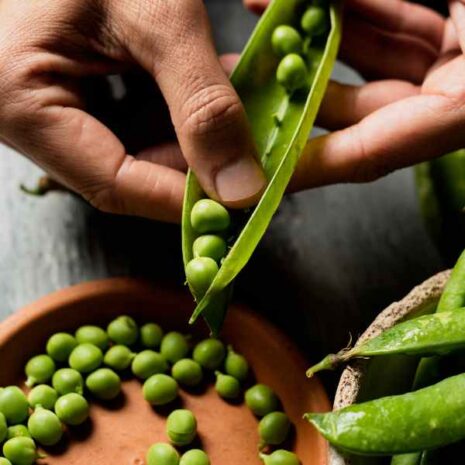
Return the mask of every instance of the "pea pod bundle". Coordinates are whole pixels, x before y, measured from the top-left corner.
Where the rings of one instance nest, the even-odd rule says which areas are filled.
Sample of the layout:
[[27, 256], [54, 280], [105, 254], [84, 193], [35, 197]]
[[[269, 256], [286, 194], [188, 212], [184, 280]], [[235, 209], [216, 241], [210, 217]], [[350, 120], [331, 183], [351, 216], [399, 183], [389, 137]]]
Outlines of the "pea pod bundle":
[[[292, 0], [274, 0], [264, 14], [249, 41], [233, 74], [231, 80], [243, 103], [246, 111], [261, 163], [268, 180], [268, 185], [258, 205], [249, 211], [235, 212], [228, 229], [220, 231], [228, 242], [225, 256], [220, 259], [218, 270], [208, 259], [199, 264], [210, 278], [202, 281], [201, 293], [189, 283], [197, 304], [190, 323], [203, 315], [213, 334], [218, 333], [224, 320], [233, 281], [248, 261], [266, 230], [279, 205], [312, 128], [336, 58], [341, 34], [341, 22], [340, 5], [337, 0], [327, 5], [312, 5], [312, 1]], [[189, 171], [184, 202], [182, 229], [183, 260], [186, 268], [195, 257], [194, 242], [200, 237], [192, 222], [192, 212], [198, 201], [206, 197], [194, 173]]]

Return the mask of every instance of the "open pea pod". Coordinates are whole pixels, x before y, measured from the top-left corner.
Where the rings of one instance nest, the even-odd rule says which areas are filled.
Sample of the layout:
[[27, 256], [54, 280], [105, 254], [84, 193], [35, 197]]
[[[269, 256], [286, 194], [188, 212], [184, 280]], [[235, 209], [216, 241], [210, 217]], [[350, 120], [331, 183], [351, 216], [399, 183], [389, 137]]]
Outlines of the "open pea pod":
[[[271, 37], [276, 27], [285, 24], [298, 28], [303, 13], [313, 2], [306, 0], [274, 0], [263, 15], [249, 41], [231, 78], [232, 82], [244, 105], [260, 159], [269, 183], [258, 205], [249, 211], [238, 214], [233, 228], [235, 232], [227, 255], [223, 260], [218, 273], [203, 297], [198, 303], [191, 319], [192, 324], [202, 313], [213, 334], [220, 330], [224, 319], [233, 281], [247, 263], [266, 230], [281, 201], [312, 128], [335, 62], [341, 37], [341, 3], [337, 0], [329, 3], [330, 26], [325, 34], [315, 37], [307, 44], [304, 56], [308, 69], [308, 81], [305, 90], [290, 94], [277, 82], [276, 72], [280, 59], [272, 50]], [[195, 203], [206, 196], [193, 173], [189, 171], [183, 213], [183, 257], [185, 265], [193, 258], [192, 246], [196, 235], [190, 223], [190, 213]]]

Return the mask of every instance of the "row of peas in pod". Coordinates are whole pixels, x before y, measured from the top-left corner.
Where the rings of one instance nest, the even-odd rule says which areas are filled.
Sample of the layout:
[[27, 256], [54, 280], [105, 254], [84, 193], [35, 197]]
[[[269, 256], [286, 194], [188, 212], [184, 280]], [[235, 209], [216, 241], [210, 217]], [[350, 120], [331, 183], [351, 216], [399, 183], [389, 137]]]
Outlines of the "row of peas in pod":
[[[27, 395], [17, 386], [0, 387], [0, 439], [3, 455], [0, 459], [0, 465], [31, 465], [44, 456], [38, 452], [37, 446], [54, 446], [61, 441], [65, 431], [84, 423], [89, 416], [89, 397], [103, 401], [110, 401], [118, 397], [122, 388], [121, 375], [130, 372], [143, 382], [142, 392], [145, 399], [154, 407], [168, 405], [178, 397], [180, 384], [185, 390], [197, 386], [214, 373], [216, 391], [225, 401], [239, 399], [250, 376], [249, 364], [246, 359], [218, 339], [209, 338], [192, 345], [190, 337], [175, 331], [164, 334], [163, 328], [152, 322], [139, 327], [130, 316], [120, 316], [111, 322], [106, 329], [93, 325], [82, 326], [73, 334], [62, 332], [52, 335], [47, 341], [45, 353], [32, 357], [25, 366]], [[245, 402], [252, 412], [261, 419], [258, 426], [260, 438], [259, 453], [266, 465], [299, 465], [299, 460], [294, 453], [281, 449], [268, 454], [270, 447], [282, 444], [289, 435], [291, 424], [284, 412], [280, 411], [280, 400], [267, 385], [257, 384], [245, 391]], [[206, 453], [198, 449], [187, 450], [181, 457], [175, 447], [189, 447], [197, 435], [197, 420], [193, 412], [185, 409], [176, 409], [167, 417], [166, 428], [168, 442], [151, 445], [146, 457], [147, 465], [208, 465], [210, 461]]]
[[271, 40], [273, 50], [281, 59], [277, 69], [276, 76], [277, 81], [286, 88], [287, 91], [291, 93], [305, 87], [307, 83], [308, 73], [308, 69], [304, 57], [308, 52], [312, 39], [325, 34], [328, 29], [329, 25], [328, 13], [324, 6], [316, 5], [309, 6], [301, 17], [300, 28], [303, 34], [297, 29], [289, 25], [280, 25], [273, 32]]

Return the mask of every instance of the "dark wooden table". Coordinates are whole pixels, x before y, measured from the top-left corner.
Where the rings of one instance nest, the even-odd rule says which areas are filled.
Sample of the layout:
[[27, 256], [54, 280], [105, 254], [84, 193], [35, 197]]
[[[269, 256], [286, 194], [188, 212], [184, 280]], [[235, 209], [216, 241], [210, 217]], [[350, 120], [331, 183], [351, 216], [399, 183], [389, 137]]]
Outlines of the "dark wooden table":
[[[444, 267], [423, 225], [419, 212], [412, 170], [403, 170], [374, 183], [363, 185], [341, 185], [312, 190], [287, 197], [261, 245], [239, 281], [236, 296], [270, 317], [293, 335], [298, 343], [315, 358], [324, 351], [336, 349], [348, 342], [350, 332], [355, 335], [386, 305], [402, 296], [413, 286]], [[40, 296], [68, 285], [103, 277], [124, 275], [141, 276], [157, 282], [166, 281], [183, 284], [178, 227], [157, 224], [144, 220], [114, 217], [97, 212], [72, 195], [53, 193], [43, 198], [35, 198], [22, 194], [19, 189], [20, 183], [34, 183], [40, 173], [32, 164], [5, 147], [0, 147], [0, 318], [4, 317]], [[256, 20], [252, 15], [243, 10], [240, 0], [207, 0], [220, 52], [240, 51]], [[348, 68], [338, 66], [334, 77], [348, 82], [361, 82]]]

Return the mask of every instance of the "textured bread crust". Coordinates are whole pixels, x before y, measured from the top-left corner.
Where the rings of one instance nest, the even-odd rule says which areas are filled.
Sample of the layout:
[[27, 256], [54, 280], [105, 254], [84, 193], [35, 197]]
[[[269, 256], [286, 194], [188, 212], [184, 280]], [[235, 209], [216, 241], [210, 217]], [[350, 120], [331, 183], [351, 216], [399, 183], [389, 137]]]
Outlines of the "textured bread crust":
[[[418, 312], [424, 307], [432, 305], [438, 301], [450, 274], [449, 270], [437, 274], [413, 289], [406, 297], [399, 301], [392, 304], [379, 314], [377, 317], [357, 341], [356, 346], [367, 340], [377, 336], [385, 330], [393, 326], [410, 314]], [[335, 410], [345, 407], [355, 402], [358, 396], [366, 367], [366, 361], [362, 360], [358, 360], [350, 364], [342, 373], [336, 393], [333, 408]], [[338, 452], [330, 447], [328, 465], [350, 465], [350, 461], [346, 458], [342, 457]]]

